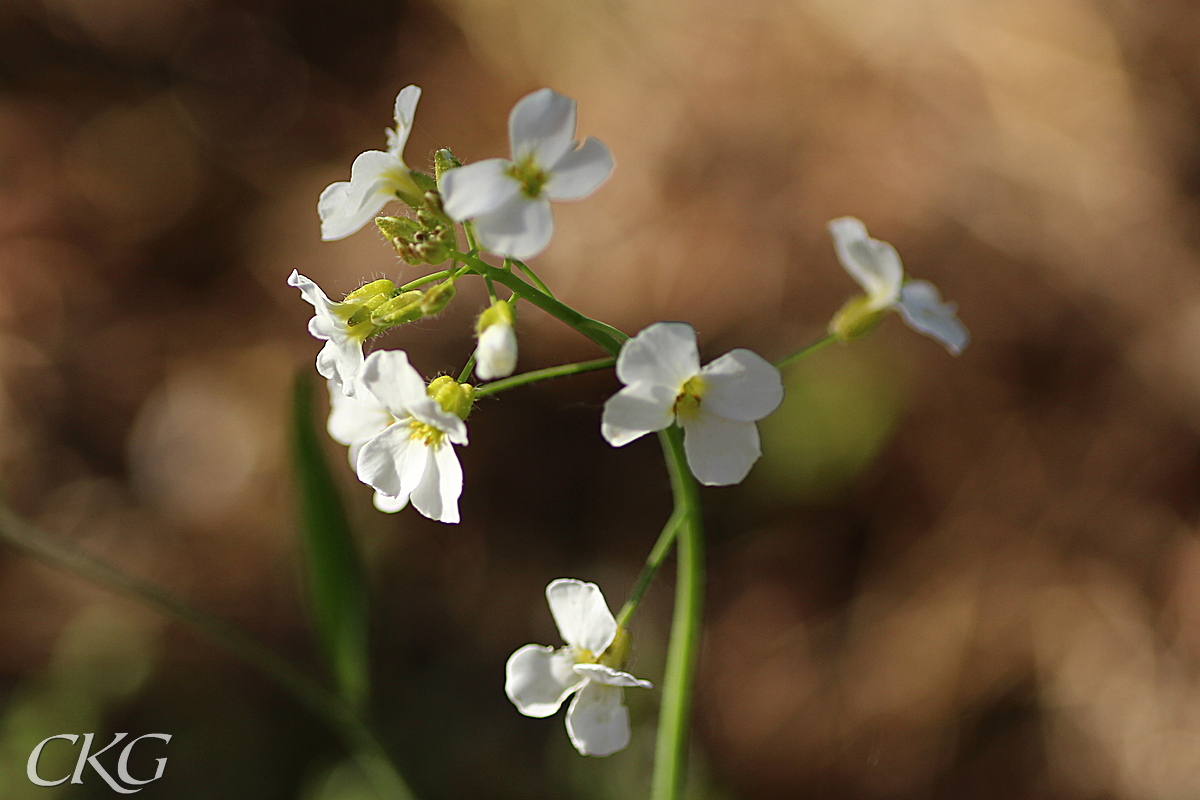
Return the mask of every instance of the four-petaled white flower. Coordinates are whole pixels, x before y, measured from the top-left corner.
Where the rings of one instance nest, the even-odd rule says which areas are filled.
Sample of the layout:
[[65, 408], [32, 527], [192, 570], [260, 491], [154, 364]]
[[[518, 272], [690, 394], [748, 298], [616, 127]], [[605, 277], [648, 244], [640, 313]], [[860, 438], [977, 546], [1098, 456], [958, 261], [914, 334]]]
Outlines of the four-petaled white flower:
[[549, 89], [541, 89], [521, 99], [512, 110], [508, 121], [512, 160], [493, 158], [447, 171], [441, 177], [440, 186], [445, 212], [458, 222], [473, 218], [482, 246], [494, 252], [522, 260], [535, 256], [547, 246], [553, 234], [553, 218], [549, 200], [580, 200], [598, 188], [610, 174], [614, 162], [606, 145], [591, 136], [576, 148], [576, 102]]
[[616, 364], [616, 374], [626, 386], [606, 402], [602, 419], [602, 434], [612, 446], [623, 446], [650, 432], [663, 430], [677, 420], [684, 432], [684, 445], [690, 470], [705, 485], [729, 485], [741, 482], [762, 452], [756, 422], [773, 412], [784, 399], [780, 371], [752, 351], [736, 348], [701, 369], [695, 331], [688, 323], [662, 322], [650, 326], [622, 345]]
[[288, 284], [299, 289], [304, 300], [314, 307], [315, 314], [308, 323], [309, 334], [326, 342], [316, 359], [316, 368], [322, 376], [337, 383], [346, 396], [353, 397], [358, 389], [357, 379], [364, 362], [362, 348], [364, 340], [376, 328], [368, 323], [349, 326], [346, 316], [338, 313], [341, 303], [331, 301], [317, 284], [293, 270], [288, 279]]
[[[620, 632], [599, 588], [594, 584], [572, 579], [558, 579], [549, 584], [546, 593], [552, 615], [566, 647], [558, 649], [531, 644], [518, 649], [507, 661], [505, 692], [521, 713], [533, 717], [546, 717], [555, 713], [570, 694], [575, 694], [566, 716], [567, 731], [574, 746], [583, 755], [606, 756], [623, 749], [630, 740], [629, 714], [624, 705], [624, 687], [652, 688], [651, 684], [620, 670], [627, 645], [626, 633]], [[623, 652], [605, 654], [611, 649]]]
[[355, 233], [374, 217], [389, 202], [398, 198], [397, 191], [419, 198], [422, 193], [413, 180], [403, 158], [403, 150], [411, 132], [416, 106], [422, 91], [416, 86], [410, 85], [401, 90], [396, 99], [394, 112], [396, 128], [387, 130], [388, 151], [369, 150], [360, 154], [352, 164], [350, 181], [335, 182], [324, 190], [318, 199], [318, 213], [321, 220], [322, 239], [328, 241], [340, 239]]
[[446, 523], [459, 523], [458, 500], [462, 492], [463, 475], [453, 444], [467, 445], [466, 423], [457, 414], [446, 410], [428, 392], [425, 382], [410, 364], [405, 351], [376, 351], [367, 358], [360, 375], [361, 387], [355, 405], [340, 402], [334, 405], [329, 422], [330, 433], [338, 441], [349, 444], [355, 452], [354, 464], [360, 480], [376, 490], [375, 507], [388, 512], [398, 511], [410, 501], [426, 517]]
[[[356, 468], [359, 451], [364, 443], [394, 423], [396, 419], [374, 396], [370, 391], [360, 386], [355, 398], [345, 395], [337, 381], [329, 380], [330, 413], [327, 423], [327, 431], [335, 441], [348, 447], [349, 462], [352, 468]], [[400, 502], [398, 498], [390, 497], [376, 490], [373, 497], [375, 508], [387, 513], [394, 513], [404, 508], [407, 502]]]
[[854, 217], [843, 217], [831, 221], [828, 225], [839, 261], [848, 273], [857, 281], [867, 294], [867, 302], [863, 310], [876, 312], [896, 309], [911, 328], [940, 342], [954, 355], [959, 355], [969, 342], [969, 333], [956, 316], [956, 304], [943, 302], [936, 287], [925, 280], [906, 280], [900, 256], [892, 245], [869, 237], [865, 225]]

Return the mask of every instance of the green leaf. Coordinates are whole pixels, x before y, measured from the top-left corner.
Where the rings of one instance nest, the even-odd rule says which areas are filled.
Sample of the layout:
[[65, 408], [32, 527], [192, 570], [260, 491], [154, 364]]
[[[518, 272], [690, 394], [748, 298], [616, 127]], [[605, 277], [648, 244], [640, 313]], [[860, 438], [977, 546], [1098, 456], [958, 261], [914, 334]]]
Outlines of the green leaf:
[[363, 708], [369, 695], [368, 633], [368, 599], [362, 563], [341, 500], [322, 450], [322, 439], [314, 423], [313, 385], [306, 372], [295, 380], [293, 401], [292, 450], [300, 528], [309, 603], [326, 657], [341, 697], [354, 708]]

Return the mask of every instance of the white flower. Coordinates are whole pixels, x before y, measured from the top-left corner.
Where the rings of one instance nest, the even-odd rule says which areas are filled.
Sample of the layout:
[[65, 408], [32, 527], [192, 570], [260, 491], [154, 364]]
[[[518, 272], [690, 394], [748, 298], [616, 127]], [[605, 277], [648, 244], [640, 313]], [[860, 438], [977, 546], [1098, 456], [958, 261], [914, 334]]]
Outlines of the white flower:
[[419, 512], [428, 518], [447, 523], [459, 522], [458, 500], [463, 486], [462, 470], [452, 445], [467, 445], [466, 425], [457, 414], [447, 410], [428, 393], [426, 385], [403, 351], [375, 351], [366, 360], [360, 377], [361, 387], [355, 404], [336, 402], [331, 412], [329, 430], [334, 439], [351, 445], [353, 461], [360, 480], [376, 489], [375, 506], [389, 513], [402, 509], [410, 500]]
[[513, 325], [513, 316], [510, 303], [499, 299], [481, 315], [478, 324], [478, 343], [474, 355], [476, 365], [475, 374], [481, 380], [491, 380], [510, 376], [515, 368], [517, 357], [517, 341]]
[[756, 422], [773, 412], [784, 399], [780, 372], [757, 354], [745, 349], [734, 349], [701, 369], [695, 331], [688, 323], [659, 322], [646, 328], [623, 345], [616, 362], [616, 375], [626, 386], [606, 402], [602, 420], [602, 435], [614, 446], [623, 446], [652, 431], [663, 430], [677, 420], [684, 432], [684, 445], [689, 466], [696, 478], [706, 485], [729, 485], [741, 482], [761, 453]]
[[517, 356], [517, 341], [513, 326], [505, 322], [499, 322], [491, 325], [480, 334], [475, 354], [476, 361], [475, 374], [481, 380], [491, 380], [510, 376], [515, 368]]
[[906, 280], [899, 254], [890, 244], [870, 238], [863, 222], [850, 216], [832, 220], [828, 225], [840, 263], [867, 293], [867, 303], [862, 311], [877, 312], [889, 309], [896, 309], [911, 328], [940, 342], [954, 355], [960, 354], [969, 342], [969, 333], [956, 316], [956, 304], [943, 302], [936, 287], [927, 281]]
[[[396, 419], [375, 397], [369, 390], [360, 387], [354, 398], [345, 395], [336, 381], [329, 380], [330, 413], [327, 423], [328, 434], [338, 443], [348, 446], [349, 461], [352, 468], [356, 467], [359, 451], [364, 443], [394, 423]], [[376, 508], [387, 513], [394, 513], [402, 509], [407, 503], [407, 497], [403, 503], [397, 498], [387, 496], [376, 490], [372, 499]]]
[[338, 312], [343, 304], [331, 301], [315, 283], [293, 270], [288, 279], [288, 284], [301, 290], [303, 299], [314, 307], [315, 314], [308, 324], [310, 335], [326, 342], [316, 359], [317, 370], [324, 377], [337, 383], [346, 395], [353, 397], [358, 388], [356, 380], [364, 362], [362, 347], [364, 339], [376, 330], [369, 322], [351, 326], [347, 324], [347, 318]]
[[604, 662], [615, 662], [619, 668], [627, 646], [627, 638], [623, 631], [618, 636], [618, 626], [597, 585], [573, 579], [558, 579], [549, 584], [546, 593], [552, 615], [566, 646], [559, 649], [532, 644], [519, 648], [507, 661], [505, 692], [523, 715], [540, 718], [553, 715], [570, 695], [575, 694], [566, 716], [567, 731], [574, 746], [583, 755], [606, 756], [623, 749], [630, 740], [629, 714], [623, 703], [624, 687], [653, 688], [651, 684]]
[[550, 200], [582, 199], [599, 187], [613, 169], [613, 159], [605, 144], [589, 136], [581, 146], [575, 147], [576, 102], [545, 88], [522, 98], [513, 108], [508, 121], [512, 161], [495, 157], [444, 172], [439, 183], [445, 212], [457, 222], [473, 218], [482, 245], [493, 252], [523, 260], [535, 256], [547, 246], [554, 230]]
[[408, 167], [403, 160], [403, 150], [412, 128], [415, 110], [421, 91], [416, 85], [410, 85], [401, 90], [396, 99], [394, 112], [396, 128], [387, 130], [388, 151], [371, 150], [360, 154], [352, 164], [350, 182], [334, 182], [322, 192], [318, 201], [318, 213], [321, 219], [322, 239], [328, 241], [340, 239], [355, 233], [374, 217], [388, 202], [397, 199], [397, 191], [419, 198], [422, 193], [413, 181]]

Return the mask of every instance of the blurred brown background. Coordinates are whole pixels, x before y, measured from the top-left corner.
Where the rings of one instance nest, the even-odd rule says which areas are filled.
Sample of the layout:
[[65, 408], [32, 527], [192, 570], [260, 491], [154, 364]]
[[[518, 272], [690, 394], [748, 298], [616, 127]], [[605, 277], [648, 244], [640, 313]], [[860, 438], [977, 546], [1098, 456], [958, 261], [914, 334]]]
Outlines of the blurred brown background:
[[[470, 160], [505, 154], [507, 109], [523, 94], [546, 84], [580, 101], [580, 134], [603, 138], [618, 159], [613, 179], [589, 201], [557, 208], [558, 236], [535, 266], [564, 299], [631, 332], [659, 319], [688, 319], [699, 328], [706, 359], [742, 345], [774, 358], [816, 337], [854, 286], [835, 261], [824, 222], [853, 213], [958, 305], [975, 341], [957, 361], [892, 319], [864, 343], [827, 350], [788, 373], [789, 401], [763, 427], [766, 456], [742, 487], [708, 491], [710, 586], [694, 745], [695, 798], [1020, 798], [1165, 800], [1200, 796], [1200, 130], [1200, 7], [1193, 3], [1066, 0], [457, 0], [429, 1], [8, 0], [0, 4], [0, 475], [9, 503], [44, 527], [239, 624], [314, 670], [319, 667], [302, 602], [284, 437], [289, 383], [320, 347], [304, 330], [309, 308], [284, 281], [294, 267], [335, 294], [369, 276], [414, 277], [373, 231], [321, 244], [314, 201], [361, 150], [382, 147], [395, 92], [410, 82], [425, 89], [407, 159], [421, 167], [441, 145]], [[521, 718], [502, 694], [504, 659], [520, 644], [558, 642], [541, 591], [556, 576], [597, 580], [617, 607], [670, 508], [665, 474], [652, 439], [614, 452], [598, 436], [599, 409], [615, 382], [598, 374], [507, 394], [472, 415], [461, 526], [380, 514], [329, 443], [372, 565], [377, 722], [421, 798], [617, 798], [645, 796], [657, 693], [630, 693], [635, 744], [605, 761], [572, 752], [561, 721]], [[362, 798], [331, 734], [258, 676], [155, 614], [0, 548], [0, 799], [110, 797], [100, 782], [38, 790], [23, 775], [32, 744], [62, 732], [171, 732], [167, 773], [142, 798]], [[423, 372], [457, 371], [472, 348], [468, 327], [483, 300], [471, 289], [443, 317], [392, 333], [382, 346], [407, 348]], [[524, 369], [597, 355], [578, 335], [527, 308], [519, 321]], [[659, 682], [669, 608], [669, 569], [635, 620], [634, 672]]]

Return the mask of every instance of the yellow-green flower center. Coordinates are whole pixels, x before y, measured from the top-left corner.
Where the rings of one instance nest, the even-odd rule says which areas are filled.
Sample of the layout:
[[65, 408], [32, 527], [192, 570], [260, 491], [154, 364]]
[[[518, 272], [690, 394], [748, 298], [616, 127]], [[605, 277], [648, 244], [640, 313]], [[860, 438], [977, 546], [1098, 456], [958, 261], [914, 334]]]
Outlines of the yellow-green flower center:
[[674, 405], [674, 413], [680, 421], [687, 422], [696, 418], [700, 412], [701, 400], [707, 389], [706, 382], [697, 374], [684, 383]]
[[445, 437], [444, 432], [426, 423], [413, 419], [410, 423], [410, 438], [415, 441], [422, 441], [426, 447], [435, 447], [440, 445]]
[[551, 176], [538, 166], [533, 155], [528, 155], [519, 162], [515, 163], [508, 169], [507, 174], [521, 184], [521, 191], [528, 199], [535, 199], [539, 198], [545, 185]]

